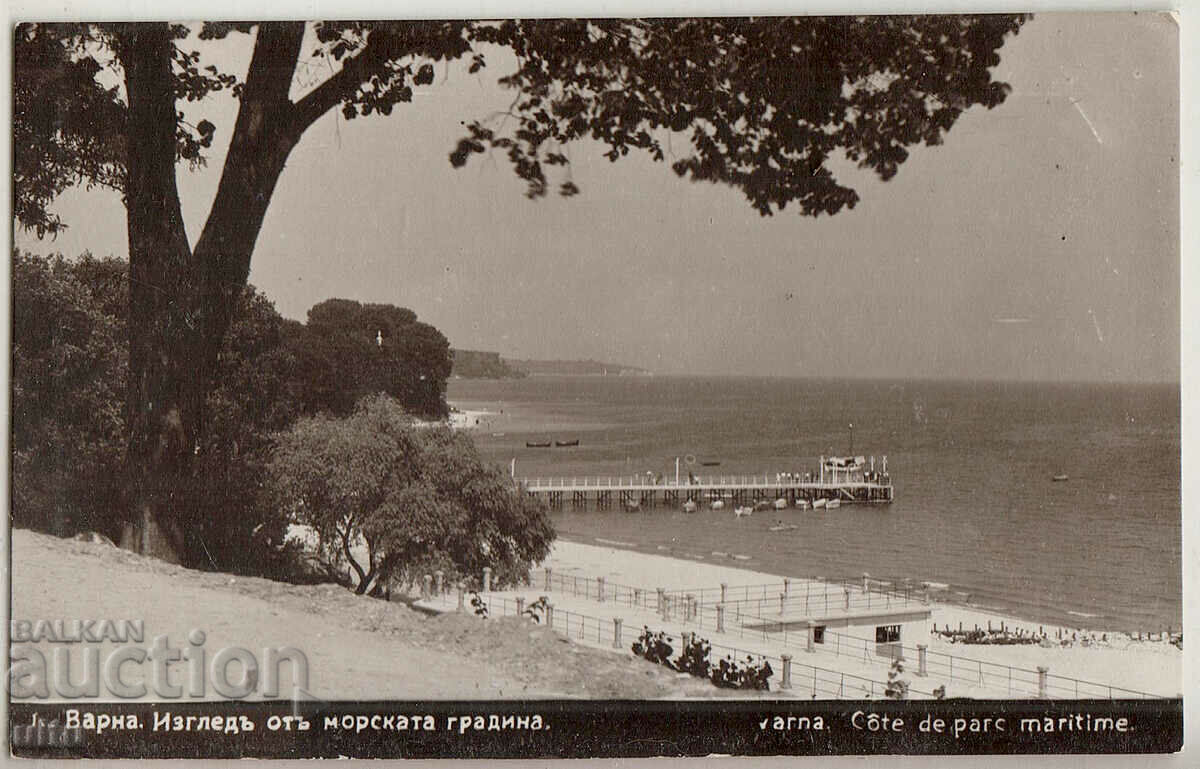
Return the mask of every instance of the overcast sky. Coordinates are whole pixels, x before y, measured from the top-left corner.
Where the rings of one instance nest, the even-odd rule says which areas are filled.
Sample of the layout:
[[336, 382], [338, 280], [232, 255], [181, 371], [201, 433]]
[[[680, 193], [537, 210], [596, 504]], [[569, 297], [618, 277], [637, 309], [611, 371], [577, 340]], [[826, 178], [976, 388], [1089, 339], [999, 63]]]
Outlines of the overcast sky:
[[[590, 144], [568, 148], [581, 196], [528, 202], [504, 158], [474, 157], [465, 169], [453, 170], [446, 159], [467, 120], [485, 116], [512, 100], [493, 83], [503, 68], [494, 65], [473, 77], [453, 67], [391, 117], [345, 120], [331, 113], [308, 130], [277, 187], [254, 257], [251, 278], [285, 316], [302, 319], [311, 305], [332, 296], [404, 305], [443, 331], [455, 347], [495, 350], [509, 357], [604, 359], [671, 373], [1060, 380], [1177, 381], [1179, 374], [1178, 32], [1169, 17], [1142, 15], [1039, 15], [1005, 44], [996, 76], [1014, 87], [1007, 101], [995, 110], [973, 109], [960, 118], [941, 147], [917, 148], [890, 183], [855, 174], [861, 201], [854, 210], [814, 220], [790, 212], [763, 219], [736, 190], [681, 181], [664, 165], [634, 156], [612, 165]], [[18, 232], [16, 245], [38, 252], [126, 254], [123, 208], [112, 194], [79, 191], [66, 194], [56, 208], [72, 228], [51, 243]], [[206, 171], [179, 174], [190, 238], [198, 237], [220, 171], [221, 144]], [[244, 72], [250, 39], [236, 35], [212, 54]], [[234, 106], [218, 102], [204, 109], [227, 142]]]

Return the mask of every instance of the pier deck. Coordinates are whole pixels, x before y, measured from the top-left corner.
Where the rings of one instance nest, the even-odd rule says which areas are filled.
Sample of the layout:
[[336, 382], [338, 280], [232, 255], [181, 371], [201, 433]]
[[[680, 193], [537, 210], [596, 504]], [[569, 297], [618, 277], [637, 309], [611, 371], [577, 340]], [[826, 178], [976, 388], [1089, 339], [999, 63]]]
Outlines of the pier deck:
[[779, 480], [766, 476], [717, 476], [677, 482], [671, 481], [654, 482], [641, 476], [624, 477], [524, 478], [516, 482], [530, 496], [546, 500], [553, 508], [565, 505], [607, 507], [615, 503], [624, 506], [653, 506], [661, 502], [666, 505], [681, 504], [689, 500], [698, 504], [720, 500], [738, 504], [785, 499], [790, 507], [802, 500], [809, 502], [820, 499], [839, 499], [845, 504], [887, 504], [894, 500], [894, 488], [889, 480], [841, 480], [835, 481]]

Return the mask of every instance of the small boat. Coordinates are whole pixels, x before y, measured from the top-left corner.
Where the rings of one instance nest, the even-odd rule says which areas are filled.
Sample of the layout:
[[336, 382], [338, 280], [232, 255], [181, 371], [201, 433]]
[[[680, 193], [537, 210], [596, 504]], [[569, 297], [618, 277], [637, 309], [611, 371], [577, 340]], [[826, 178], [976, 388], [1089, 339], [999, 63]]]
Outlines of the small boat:
[[810, 508], [810, 504], [809, 500], [804, 499], [797, 499], [796, 504], [797, 509], [805, 510]]
[[833, 498], [828, 500], [826, 504], [826, 509], [834, 509], [839, 508], [841, 504], [841, 500], [837, 498]]
[[527, 441], [525, 444], [527, 448], [548, 448], [552, 445], [550, 441], [542, 442], [533, 442]]
[[502, 432], [493, 432], [491, 437], [505, 437], [506, 433]]
[[716, 510], [720, 510], [724, 508], [725, 504], [721, 499], [717, 499], [711, 502], [711, 509]]
[[689, 499], [683, 503], [682, 509], [686, 513], [693, 513], [697, 511], [698, 505], [694, 500]]
[[626, 512], [638, 512], [640, 509], [640, 502], [633, 500], [628, 500], [623, 503], [623, 507]]
[[753, 509], [754, 512], [761, 512], [767, 510], [771, 508], [771, 503], [764, 500], [754, 504]]
[[752, 508], [745, 506], [746, 507], [740, 506], [734, 509], [735, 518], [746, 517], [751, 516], [753, 512]]
[[795, 524], [781, 524], [783, 523], [769, 527], [769, 531], [776, 532], [788, 530], [794, 530], [799, 528], [799, 526]]
[[708, 460], [706, 461], [702, 461], [699, 463], [703, 466], [708, 467], [719, 466], [722, 462], [718, 460]]
[[1069, 480], [1069, 476], [1066, 474], [1059, 474], [1052, 477], [1052, 481], [1057, 482], [1064, 482]]
[[573, 447], [578, 446], [580, 442], [578, 438], [570, 441], [555, 441], [554, 444], [557, 447]]
[[812, 509], [820, 509], [825, 507], [827, 502], [826, 498], [819, 498], [812, 501]]
[[788, 503], [787, 502], [786, 498], [781, 497], [776, 499], [773, 505], [776, 510], [781, 510], [786, 509]]

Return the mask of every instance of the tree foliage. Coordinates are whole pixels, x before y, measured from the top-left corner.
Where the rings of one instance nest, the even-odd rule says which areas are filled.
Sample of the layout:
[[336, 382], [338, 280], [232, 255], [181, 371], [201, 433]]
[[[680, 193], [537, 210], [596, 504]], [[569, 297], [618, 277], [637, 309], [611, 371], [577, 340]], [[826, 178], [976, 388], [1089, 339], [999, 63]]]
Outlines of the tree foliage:
[[351, 417], [339, 418], [324, 414], [302, 419], [278, 437], [268, 469], [268, 494], [274, 505], [293, 514], [295, 521], [316, 531], [322, 552], [332, 561], [346, 564], [354, 571], [356, 588], [360, 594], [393, 584], [406, 584], [439, 568], [451, 575], [478, 577], [484, 566], [492, 567], [498, 585], [522, 580], [533, 562], [545, 559], [554, 535], [543, 505], [519, 493], [500, 470], [484, 465], [469, 438], [444, 427], [418, 427], [398, 403], [384, 394], [365, 397]]
[[[128, 262], [111, 257], [99, 260], [87, 253], [76, 259], [13, 253], [12, 479], [14, 524], [64, 536], [93, 529], [119, 542], [128, 517], [123, 495], [126, 432], [125, 391], [128, 362]], [[259, 503], [259, 490], [270, 432], [285, 428], [298, 414], [295, 395], [300, 379], [298, 364], [281, 342], [283, 321], [267, 298], [248, 286], [221, 354], [219, 384], [208, 394], [208, 418], [195, 449], [196, 461], [171, 514], [186, 525], [192, 566], [238, 570], [259, 565], [254, 558], [284, 539], [286, 519]]]
[[441, 418], [449, 414], [445, 398], [445, 386], [451, 370], [450, 346], [444, 335], [431, 325], [419, 321], [412, 310], [385, 304], [366, 304], [344, 299], [330, 299], [310, 308], [306, 326], [290, 325], [288, 332], [289, 343], [306, 361], [306, 378], [311, 388], [304, 397], [309, 413], [327, 409], [340, 416], [348, 415], [363, 396], [381, 391], [395, 398], [412, 413], [429, 418]]
[[128, 357], [124, 342], [127, 287], [125, 263], [115, 259], [96, 259], [87, 253], [74, 262], [59, 256], [48, 259], [17, 252], [12, 258], [12, 295], [13, 303], [11, 393], [12, 523], [66, 536], [80, 530], [97, 530], [114, 539], [119, 538], [120, 478], [124, 455], [124, 384]]

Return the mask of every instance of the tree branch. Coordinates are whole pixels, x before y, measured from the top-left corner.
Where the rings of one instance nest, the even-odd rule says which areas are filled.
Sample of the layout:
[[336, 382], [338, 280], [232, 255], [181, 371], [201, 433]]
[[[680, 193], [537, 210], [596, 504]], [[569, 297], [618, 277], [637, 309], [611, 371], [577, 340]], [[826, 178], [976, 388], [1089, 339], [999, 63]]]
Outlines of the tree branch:
[[369, 34], [367, 43], [359, 53], [347, 59], [341, 70], [296, 102], [292, 110], [293, 128], [297, 133], [301, 133], [316, 120], [351, 94], [356, 88], [373, 74], [381, 71], [388, 61], [399, 57], [403, 52], [400, 38], [389, 31], [375, 28]]

